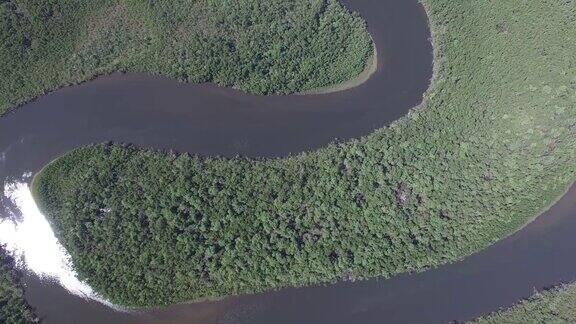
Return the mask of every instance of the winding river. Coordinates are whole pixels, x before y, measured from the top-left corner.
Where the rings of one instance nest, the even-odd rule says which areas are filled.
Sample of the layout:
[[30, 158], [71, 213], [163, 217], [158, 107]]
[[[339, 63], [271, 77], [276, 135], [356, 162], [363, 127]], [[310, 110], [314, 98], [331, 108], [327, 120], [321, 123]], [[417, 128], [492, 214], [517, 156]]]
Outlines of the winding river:
[[[22, 174], [36, 171], [58, 156], [81, 145], [105, 141], [127, 142], [158, 149], [172, 149], [206, 155], [268, 157], [279, 157], [319, 148], [335, 141], [363, 136], [401, 117], [420, 103], [432, 76], [432, 47], [426, 14], [417, 0], [342, 0], [347, 7], [360, 13], [367, 21], [378, 50], [378, 67], [376, 73], [359, 87], [332, 94], [297, 96], [257, 96], [211, 85], [189, 85], [155, 76], [115, 74], [77, 86], [62, 89], [41, 98], [0, 119], [0, 177], [4, 184], [21, 179]], [[576, 279], [575, 239], [576, 214], [576, 188], [572, 190], [548, 212], [519, 233], [464, 261], [418, 274], [402, 275], [389, 280], [375, 280], [326, 286], [284, 290], [256, 295], [232, 297], [219, 301], [173, 306], [166, 309], [135, 312], [118, 311], [100, 303], [75, 296], [56, 283], [27, 274], [27, 298], [47, 323], [429, 323], [445, 323], [451, 319], [466, 320], [532, 294], [533, 289]], [[4, 198], [0, 212], [8, 213], [9, 202]]]

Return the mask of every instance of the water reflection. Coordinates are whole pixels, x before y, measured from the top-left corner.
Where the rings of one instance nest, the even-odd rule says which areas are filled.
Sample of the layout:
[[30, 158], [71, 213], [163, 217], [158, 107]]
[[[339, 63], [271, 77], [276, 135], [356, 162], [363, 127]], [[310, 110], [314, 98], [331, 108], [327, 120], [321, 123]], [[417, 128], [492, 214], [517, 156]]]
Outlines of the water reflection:
[[[17, 208], [19, 213], [18, 217], [5, 217], [11, 215], [3, 215], [0, 219], [0, 243], [5, 244], [7, 249], [16, 256], [18, 264], [23, 268], [35, 274], [43, 280], [54, 280], [71, 293], [80, 297], [93, 299], [111, 306], [111, 304], [98, 297], [88, 285], [78, 280], [70, 261], [70, 256], [57, 239], [49, 223], [45, 217], [39, 210], [32, 196], [28, 183], [24, 181], [6, 182], [4, 188], [4, 196]], [[31, 174], [24, 174], [22, 179], [27, 180]]]

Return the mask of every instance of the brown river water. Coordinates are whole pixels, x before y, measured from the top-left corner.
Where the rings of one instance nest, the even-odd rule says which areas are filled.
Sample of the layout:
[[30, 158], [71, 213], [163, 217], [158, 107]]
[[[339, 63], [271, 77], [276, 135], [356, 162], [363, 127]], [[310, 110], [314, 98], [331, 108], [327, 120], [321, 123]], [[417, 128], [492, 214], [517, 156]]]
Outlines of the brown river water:
[[[332, 94], [304, 96], [257, 96], [215, 86], [183, 84], [160, 77], [116, 74], [48, 94], [0, 119], [0, 178], [5, 183], [19, 179], [26, 172], [34, 172], [58, 156], [81, 145], [106, 141], [126, 142], [158, 149], [172, 149], [204, 155], [267, 157], [279, 157], [319, 148], [332, 142], [363, 136], [401, 117], [420, 103], [432, 76], [432, 48], [426, 13], [416, 0], [342, 0], [347, 7], [360, 13], [367, 21], [378, 50], [378, 70], [367, 82], [356, 88]], [[528, 296], [536, 289], [576, 279], [576, 217], [576, 188], [574, 188], [548, 212], [517, 234], [461, 262], [417, 274], [401, 275], [389, 280], [373, 280], [324, 286], [283, 290], [255, 295], [231, 297], [218, 301], [173, 306], [165, 309], [130, 312], [118, 311], [97, 302], [77, 297], [55, 283], [27, 274], [27, 299], [46, 323], [445, 323], [453, 319], [466, 320]]]

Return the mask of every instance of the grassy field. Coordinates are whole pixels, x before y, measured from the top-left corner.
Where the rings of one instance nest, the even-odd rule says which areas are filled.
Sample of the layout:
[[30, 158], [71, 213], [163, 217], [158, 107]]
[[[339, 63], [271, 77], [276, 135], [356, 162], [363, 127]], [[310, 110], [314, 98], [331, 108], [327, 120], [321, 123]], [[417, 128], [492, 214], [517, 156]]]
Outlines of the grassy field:
[[561, 194], [576, 178], [576, 41], [576, 9], [573, 1], [473, 1], [425, 0], [435, 37], [436, 77], [423, 105], [401, 120], [364, 138], [284, 159], [265, 160], [205, 158], [161, 153], [116, 145], [99, 145], [80, 148], [58, 159], [35, 177], [34, 194], [70, 254], [80, 277], [114, 303], [131, 306], [152, 306], [225, 295], [260, 292], [271, 289], [374, 277], [387, 277], [404, 272], [419, 271], [451, 262], [485, 248], [522, 227]]
[[4, 81], [0, 83], [0, 115], [19, 104], [60, 87], [85, 81], [99, 75], [117, 71], [143, 72], [163, 75], [191, 82], [213, 82], [260, 94], [301, 92], [342, 83], [355, 78], [365, 69], [366, 61], [373, 52], [373, 44], [363, 20], [355, 14], [351, 14], [335, 0], [255, 0], [225, 1], [203, 0], [190, 1], [126, 0], [1, 0], [0, 5], [0, 75]]
[[15, 268], [14, 259], [5, 250], [3, 246], [0, 246], [0, 323], [11, 324], [38, 323], [39, 319], [35, 316], [33, 311], [29, 305], [24, 301], [24, 292], [20, 276], [21, 275]]
[[531, 297], [508, 309], [504, 309], [476, 320], [470, 323], [485, 324], [515, 324], [538, 323], [546, 324], [553, 323], [576, 323], [576, 283], [563, 285], [550, 290], [538, 293]]

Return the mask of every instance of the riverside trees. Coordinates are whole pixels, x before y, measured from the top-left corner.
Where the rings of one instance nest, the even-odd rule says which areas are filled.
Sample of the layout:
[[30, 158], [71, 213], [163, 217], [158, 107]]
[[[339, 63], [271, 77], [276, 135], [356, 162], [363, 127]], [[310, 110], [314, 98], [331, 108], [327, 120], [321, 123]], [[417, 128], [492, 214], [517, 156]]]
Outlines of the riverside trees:
[[463, 258], [518, 230], [557, 198], [576, 177], [576, 94], [570, 68], [576, 65], [576, 43], [565, 41], [576, 29], [574, 6], [570, 2], [540, 1], [457, 2], [450, 0], [425, 0], [435, 37], [437, 74], [421, 108], [390, 127], [376, 131], [365, 138], [284, 159], [265, 160], [205, 158], [186, 155], [177, 156], [117, 145], [99, 145], [80, 148], [56, 160], [37, 175], [33, 192], [61, 241], [70, 253], [78, 274], [100, 293], [115, 303], [132, 306], [149, 306], [279, 288], [395, 274], [421, 270]]
[[87, 0], [10, 0], [0, 2], [0, 75], [4, 81], [0, 85], [0, 115], [22, 102], [59, 87], [85, 81], [97, 75], [120, 71], [153, 73], [191, 82], [213, 82], [259, 94], [288, 93], [310, 90], [341, 83], [354, 78], [362, 72], [368, 59], [373, 53], [373, 44], [364, 22], [358, 15], [350, 13], [335, 0], [251, 0], [231, 1], [197, 0], [193, 1]]

